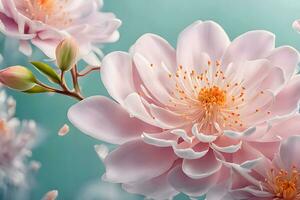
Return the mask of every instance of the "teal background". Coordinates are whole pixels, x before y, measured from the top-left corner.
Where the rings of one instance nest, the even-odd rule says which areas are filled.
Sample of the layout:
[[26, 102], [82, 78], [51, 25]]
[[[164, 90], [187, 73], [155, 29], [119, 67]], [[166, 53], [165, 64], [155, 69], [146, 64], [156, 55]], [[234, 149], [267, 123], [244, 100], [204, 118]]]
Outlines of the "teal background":
[[[285, 44], [300, 48], [300, 35], [290, 27], [294, 19], [300, 18], [300, 0], [294, 0], [206, 0], [104, 0], [104, 10], [114, 12], [123, 22], [120, 32], [121, 36], [119, 41], [113, 44], [106, 44], [103, 50], [107, 53], [117, 50], [126, 50], [144, 33], [151, 32], [162, 36], [175, 46], [177, 37], [181, 30], [196, 20], [214, 20], [221, 25], [232, 39], [247, 31], [255, 29], [266, 29], [276, 34], [276, 46]], [[99, 179], [104, 171], [103, 165], [94, 151], [93, 145], [102, 143], [81, 133], [72, 126], [69, 134], [64, 137], [57, 136], [57, 132], [62, 125], [68, 121], [66, 115], [68, 108], [77, 101], [58, 95], [50, 96], [45, 94], [37, 95], [27, 95], [9, 91], [17, 100], [17, 116], [22, 119], [32, 118], [40, 124], [44, 133], [42, 143], [33, 151], [33, 158], [41, 162], [43, 166], [36, 175], [36, 184], [31, 193], [30, 200], [39, 200], [47, 190], [59, 189], [59, 200], [66, 200], [77, 199], [79, 191], [87, 182]], [[100, 80], [98, 73], [94, 73], [80, 82], [86, 96], [95, 95], [108, 95]], [[13, 43], [2, 42], [5, 65], [26, 64], [28, 59], [20, 54]], [[137, 196], [126, 195], [119, 199], [144, 199]], [[179, 195], [176, 200], [189, 199], [183, 195]], [[37, 51], [33, 57], [42, 58]]]

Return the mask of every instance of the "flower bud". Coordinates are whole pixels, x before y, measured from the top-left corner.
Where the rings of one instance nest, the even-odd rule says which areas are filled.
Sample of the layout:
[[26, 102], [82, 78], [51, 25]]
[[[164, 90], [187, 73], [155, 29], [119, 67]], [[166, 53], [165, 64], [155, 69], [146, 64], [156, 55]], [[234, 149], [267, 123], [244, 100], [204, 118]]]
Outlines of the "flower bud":
[[13, 89], [17, 90], [22, 91], [30, 89], [35, 86], [36, 80], [35, 76], [33, 74], [30, 70], [25, 67], [21, 66], [13, 66], [2, 70], [0, 70], [0, 82], [10, 88]]
[[75, 40], [70, 37], [68, 37], [60, 42], [56, 49], [56, 59], [58, 67], [63, 71], [65, 71], [69, 70], [76, 64], [77, 60], [78, 52], [79, 52], [79, 48]]

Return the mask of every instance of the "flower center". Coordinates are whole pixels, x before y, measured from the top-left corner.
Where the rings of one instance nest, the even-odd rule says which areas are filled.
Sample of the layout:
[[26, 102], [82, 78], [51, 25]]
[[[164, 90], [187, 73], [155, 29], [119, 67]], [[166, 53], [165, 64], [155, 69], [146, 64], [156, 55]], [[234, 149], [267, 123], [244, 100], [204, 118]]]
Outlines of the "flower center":
[[198, 100], [205, 106], [203, 107], [210, 107], [215, 105], [219, 106], [223, 106], [225, 104], [226, 100], [226, 91], [223, 90], [216, 86], [212, 86], [214, 87], [208, 88], [205, 87], [201, 89], [198, 96]]
[[274, 169], [271, 169], [269, 175], [268, 179], [266, 181], [267, 185], [270, 190], [275, 196], [276, 198], [286, 200], [293, 200], [300, 199], [300, 189], [299, 191], [300, 181], [299, 183], [300, 174], [296, 168], [297, 167], [293, 167], [290, 172], [281, 169], [280, 171], [276, 173]]
[[41, 9], [44, 9], [46, 11], [52, 11], [52, 10], [54, 6], [54, 0], [37, 0], [37, 4], [40, 5]]
[[53, 26], [57, 28], [63, 28], [67, 27], [72, 23], [72, 19], [70, 18], [69, 13], [65, 11], [65, 8], [68, 3], [69, 0], [15, 0], [15, 3], [18, 10], [20, 12], [27, 17], [33, 20], [40, 21], [46, 24]]

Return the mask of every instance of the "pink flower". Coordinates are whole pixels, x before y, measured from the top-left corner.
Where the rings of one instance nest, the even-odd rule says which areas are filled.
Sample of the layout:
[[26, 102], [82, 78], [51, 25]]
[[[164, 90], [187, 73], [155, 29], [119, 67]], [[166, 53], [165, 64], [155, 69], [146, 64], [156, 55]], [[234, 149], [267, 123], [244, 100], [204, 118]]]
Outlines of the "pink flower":
[[104, 13], [99, 11], [103, 4], [102, 0], [68, 0], [64, 1], [56, 0], [0, 0], [0, 30], [7, 36], [20, 40], [20, 51], [27, 55], [31, 55], [31, 46], [29, 42], [41, 49], [45, 54], [51, 58], [55, 58], [55, 48], [62, 39], [69, 35], [75, 38], [80, 46], [80, 53], [84, 60], [93, 65], [98, 65], [98, 58], [101, 53], [99, 49], [94, 45], [117, 41], [119, 37], [117, 30], [121, 23], [112, 13]]
[[[295, 49], [285, 46], [275, 48], [275, 36], [267, 31], [250, 31], [240, 36], [231, 42], [223, 29], [213, 21], [197, 21], [185, 29], [179, 36], [176, 50], [166, 41], [157, 35], [147, 34], [143, 36], [131, 47], [130, 52], [113, 52], [105, 57], [102, 64], [101, 78], [109, 94], [116, 102], [101, 96], [87, 98], [70, 109], [69, 120], [82, 131], [95, 138], [121, 146], [107, 156], [105, 160], [106, 170], [105, 178], [110, 181], [124, 183], [124, 187], [129, 191], [146, 195], [160, 194], [165, 198], [173, 195], [162, 194], [168, 189], [171, 193], [170, 185], [178, 191], [183, 192], [191, 196], [199, 196], [206, 193], [210, 187], [228, 177], [228, 170], [223, 166], [223, 162], [233, 162], [239, 164], [258, 158], [260, 151], [268, 156], [278, 147], [279, 137], [275, 137], [275, 129], [270, 129], [271, 122], [279, 127], [288, 125], [300, 116], [293, 114], [297, 111], [300, 94], [300, 77], [294, 74], [299, 60], [299, 54]], [[164, 186], [155, 187], [151, 194], [144, 188], [157, 185], [158, 177]], [[277, 135], [283, 138], [287, 135]]]
[[[300, 199], [300, 156], [299, 158], [300, 139], [300, 135], [296, 135], [290, 137], [282, 142], [279, 151], [275, 152], [273, 160], [263, 157], [250, 171], [240, 166], [232, 166], [233, 170], [232, 180], [228, 184], [229, 190], [213, 194], [209, 193], [207, 200], [229, 199], [240, 200], [244, 199], [263, 200], [295, 200]], [[298, 128], [297, 134], [299, 134], [299, 130]]]
[[19, 187], [24, 188], [28, 188], [29, 184], [27, 179], [30, 172], [38, 169], [40, 165], [35, 161], [29, 162], [29, 158], [31, 155], [31, 148], [35, 142], [37, 130], [36, 125], [34, 121], [24, 121], [20, 122], [17, 118], [14, 117], [16, 103], [11, 97], [7, 97], [5, 92], [2, 90], [0, 93], [0, 156], [0, 188], [8, 186], [13, 186], [17, 188]]

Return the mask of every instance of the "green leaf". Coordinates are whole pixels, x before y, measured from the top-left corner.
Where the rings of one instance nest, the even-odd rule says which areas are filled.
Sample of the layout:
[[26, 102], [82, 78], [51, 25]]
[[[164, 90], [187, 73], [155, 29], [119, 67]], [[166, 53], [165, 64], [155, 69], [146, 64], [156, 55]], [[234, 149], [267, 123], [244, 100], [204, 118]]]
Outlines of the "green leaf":
[[52, 67], [51, 68], [48, 64], [41, 62], [35, 61], [30, 63], [36, 68], [43, 74], [47, 76], [49, 80], [55, 83], [58, 83], [58, 85], [61, 81], [59, 76]]
[[50, 90], [38, 85], [35, 85], [35, 86], [28, 90], [24, 91], [21, 92], [32, 94], [37, 93], [54, 92], [51, 90]]

